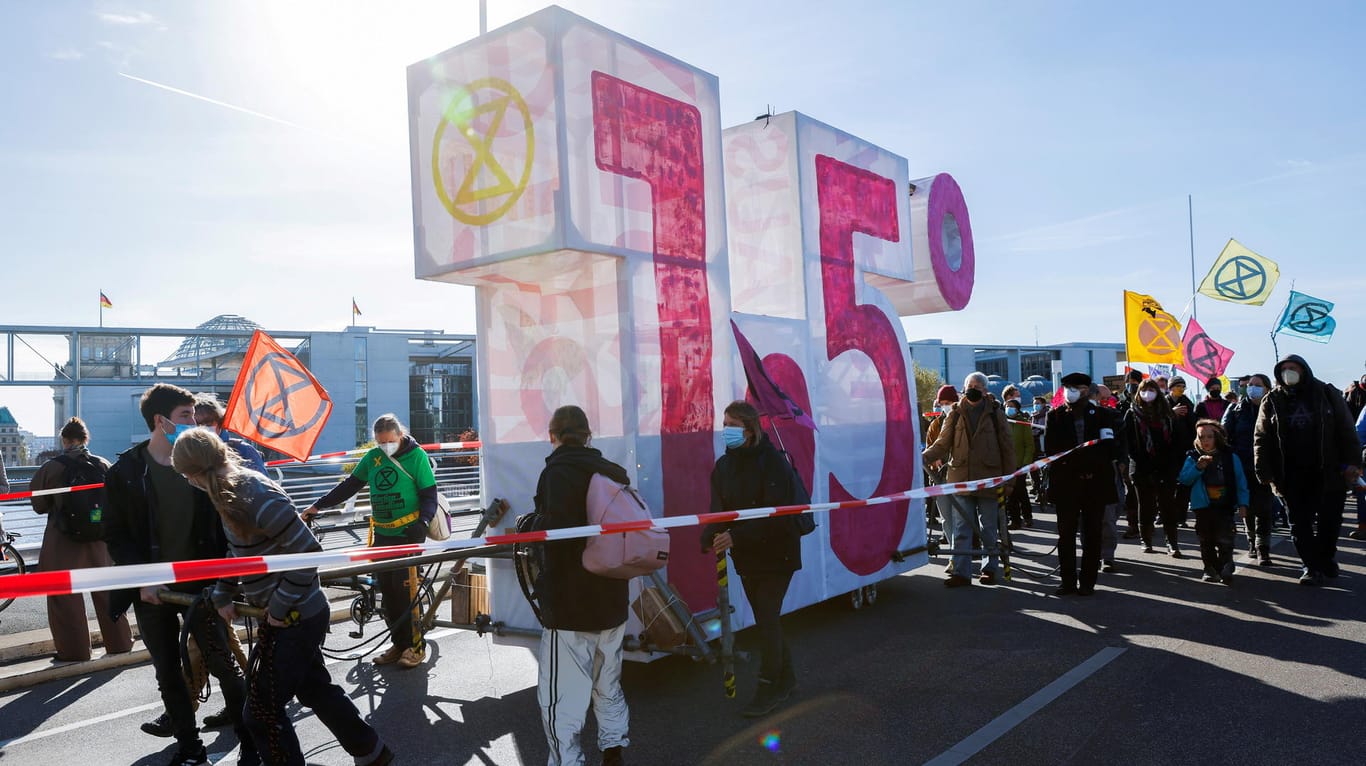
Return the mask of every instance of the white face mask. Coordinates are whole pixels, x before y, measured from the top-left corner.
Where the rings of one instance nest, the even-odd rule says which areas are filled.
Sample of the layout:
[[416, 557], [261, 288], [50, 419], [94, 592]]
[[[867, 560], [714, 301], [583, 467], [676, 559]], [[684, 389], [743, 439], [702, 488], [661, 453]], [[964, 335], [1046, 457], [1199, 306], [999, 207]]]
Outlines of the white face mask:
[[1157, 392], [1150, 389], [1148, 390], [1141, 391], [1139, 395], [1142, 401], [1150, 403], [1157, 398]]
[[1064, 396], [1065, 399], [1068, 404], [1077, 402], [1081, 396], [1080, 390], [1075, 388], [1069, 387], [1065, 389]]
[[398, 442], [392, 442], [388, 443], [383, 443], [378, 445], [381, 450], [388, 456], [393, 456], [400, 446]]
[[1300, 381], [1300, 373], [1294, 370], [1288, 369], [1282, 372], [1281, 377], [1285, 385], [1293, 387], [1297, 385]]

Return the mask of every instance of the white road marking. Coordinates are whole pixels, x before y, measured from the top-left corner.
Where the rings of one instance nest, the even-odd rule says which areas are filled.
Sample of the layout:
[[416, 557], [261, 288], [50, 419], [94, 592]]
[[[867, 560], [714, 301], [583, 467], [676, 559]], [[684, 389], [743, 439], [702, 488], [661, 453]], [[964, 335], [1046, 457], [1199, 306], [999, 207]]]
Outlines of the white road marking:
[[[8, 740], [0, 740], [0, 750], [17, 745], [39, 740], [125, 717], [153, 710], [161, 710], [164, 706], [158, 701], [153, 703], [142, 705], [48, 729], [40, 729], [27, 735]], [[461, 629], [448, 628], [430, 631], [426, 636], [427, 640], [434, 640], [464, 631]], [[331, 659], [325, 660], [325, 665], [330, 665], [345, 661], [354, 661], [353, 657], [345, 660]], [[217, 755], [224, 756], [229, 755], [232, 751]]]
[[955, 766], [968, 760], [1048, 704], [1099, 670], [1127, 650], [1117, 647], [1107, 647], [987, 724], [943, 753], [927, 762], [925, 766]]

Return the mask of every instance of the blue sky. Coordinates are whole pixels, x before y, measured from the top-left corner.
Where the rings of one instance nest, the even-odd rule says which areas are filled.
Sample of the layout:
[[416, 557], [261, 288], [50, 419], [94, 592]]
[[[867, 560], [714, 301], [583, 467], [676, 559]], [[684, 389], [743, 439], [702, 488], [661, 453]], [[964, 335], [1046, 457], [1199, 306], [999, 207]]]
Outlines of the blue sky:
[[[563, 2], [564, 6], [719, 76], [724, 126], [748, 120], [766, 109], [798, 110], [908, 157], [913, 178], [948, 170], [965, 190], [977, 243], [978, 285], [967, 310], [905, 320], [907, 337], [1001, 346], [1042, 342], [1122, 340], [1121, 290], [1149, 292], [1178, 314], [1191, 295], [1186, 194], [1194, 196], [1197, 280], [1230, 236], [1280, 263], [1284, 278], [1271, 300], [1259, 309], [1200, 299], [1199, 318], [1212, 337], [1236, 350], [1232, 371], [1269, 370], [1273, 360], [1268, 335], [1290, 287], [1336, 302], [1337, 336], [1328, 346], [1282, 337], [1280, 350], [1304, 354], [1322, 377], [1344, 383], [1366, 371], [1361, 230], [1366, 221], [1366, 54], [1358, 39], [1366, 9], [1358, 3], [1146, 3], [1139, 7], [1081, 2]], [[0, 14], [0, 258], [6, 277], [0, 324], [95, 325], [100, 288], [116, 305], [104, 318], [109, 326], [193, 326], [218, 313], [240, 313], [274, 330], [337, 329], [347, 324], [353, 294], [370, 326], [474, 332], [472, 291], [413, 279], [405, 66], [477, 34], [476, 1], [395, 3], [247, 2], [64, 2], [8, 4]], [[48, 394], [0, 387], [0, 401], [40, 434], [50, 420]], [[540, 3], [489, 1], [491, 28], [535, 11]], [[120, 76], [129, 75], [256, 112], [250, 114]]]

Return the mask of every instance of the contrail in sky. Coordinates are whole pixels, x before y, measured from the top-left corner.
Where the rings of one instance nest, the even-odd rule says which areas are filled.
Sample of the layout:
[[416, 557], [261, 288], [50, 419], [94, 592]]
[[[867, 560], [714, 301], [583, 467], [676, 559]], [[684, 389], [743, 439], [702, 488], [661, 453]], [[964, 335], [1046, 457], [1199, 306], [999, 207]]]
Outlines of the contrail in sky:
[[352, 143], [363, 144], [368, 143], [331, 131], [324, 131], [236, 105], [128, 74], [121, 72], [117, 72], [121, 77], [173, 93], [184, 96], [253, 116], [279, 124], [325, 136], [334, 139]]

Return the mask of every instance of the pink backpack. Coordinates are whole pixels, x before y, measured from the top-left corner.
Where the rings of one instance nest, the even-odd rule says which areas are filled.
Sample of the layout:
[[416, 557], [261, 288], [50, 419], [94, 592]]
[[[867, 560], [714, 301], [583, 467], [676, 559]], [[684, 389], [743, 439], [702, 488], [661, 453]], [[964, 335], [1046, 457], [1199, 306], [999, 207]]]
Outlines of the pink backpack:
[[[582, 557], [583, 567], [592, 574], [618, 579], [627, 579], [657, 571], [667, 564], [669, 552], [669, 536], [666, 530], [646, 528], [638, 530], [588, 537]], [[647, 506], [632, 487], [618, 483], [603, 474], [595, 473], [590, 480], [586, 499], [588, 524], [602, 525], [635, 522], [652, 522], [653, 518]]]

